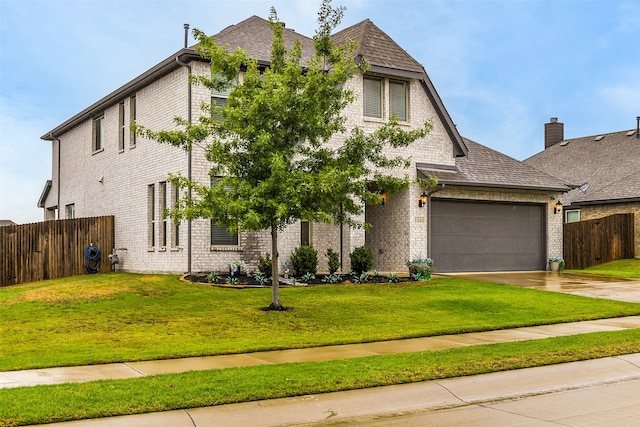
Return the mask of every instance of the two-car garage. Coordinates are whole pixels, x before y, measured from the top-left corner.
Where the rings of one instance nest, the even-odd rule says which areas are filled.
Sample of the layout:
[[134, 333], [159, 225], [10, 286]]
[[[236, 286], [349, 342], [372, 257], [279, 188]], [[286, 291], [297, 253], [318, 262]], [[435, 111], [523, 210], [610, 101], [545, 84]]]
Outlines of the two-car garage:
[[512, 203], [443, 199], [432, 198], [431, 203], [431, 252], [431, 256], [434, 260], [434, 272], [507, 271], [521, 271], [544, 270], [546, 266], [546, 205], [540, 204]]

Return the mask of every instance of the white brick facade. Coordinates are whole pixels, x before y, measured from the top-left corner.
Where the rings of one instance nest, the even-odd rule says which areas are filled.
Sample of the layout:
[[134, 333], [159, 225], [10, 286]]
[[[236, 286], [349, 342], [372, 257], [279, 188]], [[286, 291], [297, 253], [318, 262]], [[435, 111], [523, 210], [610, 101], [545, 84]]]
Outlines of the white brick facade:
[[[45, 204], [45, 212], [56, 206], [64, 214], [64, 207], [73, 203], [76, 217], [115, 215], [116, 242], [121, 262], [119, 268], [130, 271], [177, 273], [188, 271], [226, 271], [229, 263], [241, 261], [248, 271], [256, 271], [259, 256], [272, 251], [270, 231], [240, 232], [239, 247], [212, 248], [210, 220], [192, 220], [189, 252], [188, 223], [179, 224], [179, 243], [175, 245], [176, 237], [173, 221], [162, 219], [164, 187], [168, 206], [174, 203], [174, 193], [170, 184], [164, 185], [170, 173], [188, 176], [190, 156], [192, 178], [205, 183], [209, 182], [209, 166], [200, 147], [195, 147], [191, 156], [179, 148], [161, 144], [138, 137], [134, 146], [129, 131], [125, 132], [124, 150], [120, 149], [120, 103], [124, 102], [125, 127], [129, 129], [131, 114], [131, 98], [135, 95], [136, 121], [145, 127], [154, 130], [169, 130], [175, 128], [174, 117], [188, 118], [188, 68], [174, 66], [171, 71], [125, 94], [58, 135], [52, 136], [53, 158], [52, 186]], [[312, 224], [310, 228], [311, 240], [318, 253], [320, 271], [327, 271], [326, 249], [331, 248], [340, 253], [344, 271], [350, 270], [349, 255], [354, 248], [366, 244], [374, 253], [374, 268], [381, 271], [405, 271], [406, 259], [427, 256], [428, 210], [417, 203], [421, 189], [413, 185], [406, 191], [388, 196], [385, 205], [367, 206], [360, 220], [372, 224], [369, 231], [334, 225]], [[424, 163], [451, 166], [456, 165], [455, 144], [423, 84], [414, 78], [399, 78], [408, 83], [408, 119], [400, 124], [405, 129], [421, 127], [426, 120], [434, 126], [429, 135], [405, 148], [385, 153], [411, 158], [412, 166], [406, 170], [391, 171], [394, 175], [414, 180], [417, 175], [416, 163]], [[549, 256], [562, 256], [562, 215], [553, 215], [551, 193], [512, 190], [447, 188], [436, 196], [477, 200], [512, 201], [547, 204], [547, 243]], [[348, 129], [358, 126], [371, 133], [389, 116], [388, 102], [383, 95], [383, 118], [379, 120], [364, 119], [362, 97], [363, 75], [357, 75], [345, 85], [356, 93], [356, 100], [344, 110]], [[300, 224], [296, 223], [279, 233], [280, 265], [289, 260], [291, 253], [300, 243]], [[191, 86], [191, 111], [193, 122], [202, 114], [200, 105], [211, 101], [210, 90], [199, 86]], [[93, 119], [104, 114], [104, 149], [94, 152], [92, 143]], [[189, 64], [194, 75], [209, 74], [209, 64], [193, 59]], [[153, 225], [155, 240], [152, 245], [149, 217], [150, 188], [153, 188], [155, 214]], [[383, 80], [383, 94], [388, 93], [388, 76], [378, 74]], [[331, 143], [339, 145], [345, 135], [336, 135]], [[166, 230], [166, 246], [161, 245], [163, 230]], [[60, 164], [57, 160], [58, 138], [60, 142]], [[113, 248], [101, 248], [105, 254]]]

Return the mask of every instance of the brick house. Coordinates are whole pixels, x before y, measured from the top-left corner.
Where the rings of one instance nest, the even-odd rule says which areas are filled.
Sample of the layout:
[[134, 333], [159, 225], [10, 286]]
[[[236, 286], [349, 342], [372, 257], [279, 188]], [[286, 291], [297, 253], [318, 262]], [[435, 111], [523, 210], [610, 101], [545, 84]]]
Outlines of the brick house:
[[564, 139], [564, 124], [553, 118], [545, 126], [545, 150], [525, 160], [526, 164], [580, 186], [565, 194], [562, 199], [565, 222], [595, 219], [619, 213], [634, 213], [635, 251], [636, 256], [640, 256], [640, 136], [639, 132], [640, 118], [637, 118], [636, 129], [629, 129], [610, 133], [570, 139]]
[[[435, 271], [544, 270], [547, 257], [562, 255], [562, 217], [553, 213], [553, 204], [568, 188], [564, 182], [460, 136], [423, 67], [368, 19], [333, 35], [337, 44], [350, 38], [360, 41], [358, 56], [365, 56], [371, 65], [365, 74], [357, 75], [346, 84], [358, 95], [357, 100], [346, 108], [347, 127], [358, 126], [370, 132], [395, 113], [405, 128], [418, 127], [426, 120], [433, 121], [433, 130], [427, 137], [412, 144], [402, 153], [412, 158], [412, 168], [397, 172], [413, 179], [419, 176], [438, 176], [441, 185], [430, 195], [415, 186], [399, 194], [387, 195], [384, 205], [366, 206], [363, 219], [373, 225], [370, 232], [334, 225], [298, 223], [287, 228], [279, 239], [280, 260], [286, 262], [295, 247], [310, 242], [318, 251], [321, 271], [328, 267], [323, 255], [328, 247], [340, 252], [343, 272], [349, 269], [349, 252], [364, 244], [373, 249], [376, 270], [404, 272], [406, 259], [429, 256], [435, 258]], [[145, 140], [130, 133], [129, 126], [133, 120], [153, 130], [174, 128], [173, 116], [197, 120], [201, 103], [225, 97], [189, 83], [188, 74], [203, 75], [210, 73], [208, 64], [190, 48], [184, 48], [45, 134], [42, 139], [52, 142], [52, 178], [46, 185], [39, 202], [47, 219], [115, 215], [116, 241], [124, 270], [145, 272], [224, 271], [231, 262], [242, 261], [250, 271], [256, 269], [258, 256], [271, 250], [269, 232], [242, 232], [234, 235], [204, 219], [177, 224], [162, 218], [164, 208], [172, 205], [179, 196], [167, 181], [168, 173], [179, 173], [207, 183], [209, 166], [201, 152], [186, 153], [177, 148]], [[266, 20], [253, 16], [214, 35], [218, 44], [244, 48], [251, 57], [268, 66], [272, 33]], [[285, 28], [284, 35], [286, 45], [298, 40], [303, 44], [303, 59], [312, 57], [312, 39]], [[338, 135], [333, 143], [341, 143]]]

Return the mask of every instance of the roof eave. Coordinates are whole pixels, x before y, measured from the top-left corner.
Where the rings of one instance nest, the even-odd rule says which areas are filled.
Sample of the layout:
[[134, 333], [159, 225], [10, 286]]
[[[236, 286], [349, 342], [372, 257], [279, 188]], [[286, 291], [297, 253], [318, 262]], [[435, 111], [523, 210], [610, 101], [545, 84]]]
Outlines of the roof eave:
[[556, 192], [560, 192], [564, 193], [570, 191], [570, 188], [566, 187], [532, 186], [509, 184], [494, 183], [476, 182], [456, 181], [450, 180], [439, 180], [439, 183], [450, 185], [468, 187], [477, 187], [494, 188], [507, 189], [528, 190], [533, 191]]
[[576, 207], [594, 205], [614, 204], [627, 203], [640, 203], [640, 197], [631, 197], [629, 198], [618, 198], [606, 199], [594, 200], [576, 201], [572, 202], [569, 206]]
[[454, 157], [465, 157], [468, 153], [468, 149], [463, 140], [445, 107], [442, 101], [427, 74], [424, 71], [419, 79], [425, 88], [428, 95], [440, 119], [444, 125], [445, 129], [449, 136], [454, 142]]
[[97, 114], [122, 99], [133, 94], [141, 88], [160, 78], [181, 66], [177, 61], [188, 62], [195, 60], [204, 60], [201, 56], [197, 54], [193, 48], [184, 48], [169, 57], [113, 92], [109, 94], [64, 122], [55, 128], [45, 133], [41, 138], [42, 140], [51, 141], [57, 137]]

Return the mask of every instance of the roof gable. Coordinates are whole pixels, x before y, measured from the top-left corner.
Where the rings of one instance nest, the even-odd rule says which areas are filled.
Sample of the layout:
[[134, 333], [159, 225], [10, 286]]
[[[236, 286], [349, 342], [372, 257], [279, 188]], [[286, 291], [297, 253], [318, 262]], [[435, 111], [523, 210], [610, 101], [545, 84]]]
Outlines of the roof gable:
[[350, 39], [358, 41], [359, 45], [356, 53], [356, 58], [363, 57], [372, 65], [393, 69], [413, 72], [422, 74], [424, 70], [422, 66], [393, 40], [393, 39], [381, 30], [370, 20], [366, 19], [333, 35], [332, 39], [335, 44], [344, 44]]
[[[219, 46], [228, 46], [230, 51], [240, 48], [244, 49], [247, 53], [249, 57], [255, 59], [264, 64], [268, 64], [271, 59], [271, 48], [273, 37], [271, 26], [269, 21], [254, 15], [249, 18], [228, 27], [213, 36], [214, 39]], [[286, 47], [290, 48], [294, 45], [295, 41], [299, 41], [302, 47], [302, 61], [305, 65], [309, 60], [313, 58], [314, 52], [313, 39], [298, 33], [291, 29], [285, 27], [283, 33], [284, 42]]]

